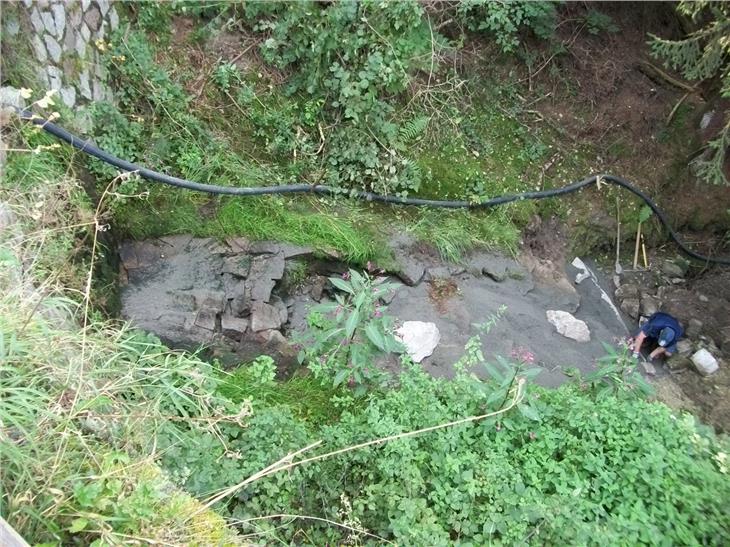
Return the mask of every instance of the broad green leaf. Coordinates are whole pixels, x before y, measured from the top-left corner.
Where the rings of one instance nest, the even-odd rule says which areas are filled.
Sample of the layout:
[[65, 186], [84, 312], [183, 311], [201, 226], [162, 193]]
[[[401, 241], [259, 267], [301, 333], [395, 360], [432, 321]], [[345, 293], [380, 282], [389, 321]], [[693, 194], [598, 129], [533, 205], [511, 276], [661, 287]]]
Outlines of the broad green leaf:
[[85, 529], [89, 523], [88, 519], [84, 518], [77, 518], [72, 521], [71, 526], [67, 530], [72, 533], [77, 533]]
[[330, 277], [330, 282], [337, 288], [352, 295], [356, 294], [355, 293], [351, 285], [343, 279], [335, 277]]
[[388, 348], [386, 344], [386, 341], [383, 335], [374, 323], [371, 322], [366, 326], [364, 330], [367, 337], [376, 347], [382, 351], [387, 352]]
[[346, 336], [351, 339], [359, 323], [360, 317], [360, 313], [357, 309], [351, 313], [346, 322], [345, 329]]
[[644, 205], [640, 211], [639, 216], [639, 222], [642, 223], [649, 219], [651, 216], [653, 212], [651, 208], [647, 205]]
[[523, 404], [518, 406], [518, 408], [522, 415], [531, 420], [536, 421], [540, 421], [540, 416], [538, 412], [530, 405]]
[[334, 383], [332, 384], [336, 387], [341, 384], [341, 383], [347, 379], [350, 373], [350, 369], [344, 368], [337, 372], [334, 378]]

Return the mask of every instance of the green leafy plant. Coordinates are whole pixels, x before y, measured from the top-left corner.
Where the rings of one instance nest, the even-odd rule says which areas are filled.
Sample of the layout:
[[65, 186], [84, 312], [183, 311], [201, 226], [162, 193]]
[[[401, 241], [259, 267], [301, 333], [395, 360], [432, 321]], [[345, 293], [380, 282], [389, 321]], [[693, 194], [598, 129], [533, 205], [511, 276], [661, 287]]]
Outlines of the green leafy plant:
[[340, 291], [335, 294], [336, 302], [319, 305], [313, 309], [309, 319], [310, 330], [297, 342], [305, 347], [299, 352], [299, 363], [306, 361], [316, 377], [331, 377], [334, 386], [346, 383], [356, 388], [356, 394], [363, 394], [367, 385], [379, 385], [387, 378], [387, 374], [377, 366], [376, 361], [379, 356], [402, 350], [402, 346], [393, 335], [394, 319], [384, 313], [385, 306], [380, 301], [395, 288], [394, 284], [386, 282], [385, 278], [376, 278], [367, 273], [361, 273], [351, 269], [341, 277], [330, 277], [330, 283]]
[[[682, 1], [677, 4], [677, 12], [697, 24], [699, 28], [680, 40], [670, 40], [651, 35], [650, 43], [653, 56], [663, 59], [666, 66], [680, 71], [686, 79], [704, 82], [719, 81], [719, 96], [730, 99], [730, 41], [726, 38], [730, 32], [730, 6], [726, 3], [703, 0], [694, 2]], [[698, 175], [707, 182], [714, 184], [729, 184], [725, 174], [725, 167], [727, 150], [730, 143], [730, 121], [720, 129], [717, 136], [708, 145], [706, 157], [698, 162]]]
[[614, 33], [618, 32], [619, 28], [610, 16], [594, 9], [589, 9], [584, 17], [587, 29], [590, 34], [597, 35], [603, 32]]
[[460, 15], [469, 29], [475, 31], [488, 31], [494, 38], [496, 42], [504, 52], [511, 52], [515, 50], [520, 42], [519, 34], [522, 29], [529, 29], [541, 38], [549, 38], [554, 31], [556, 14], [554, 2], [547, 1], [537, 2], [523, 1], [495, 2], [488, 0], [461, 0], [457, 9]]
[[574, 370], [569, 373], [578, 384], [593, 391], [598, 398], [609, 396], [624, 397], [645, 397], [653, 394], [654, 390], [636, 369], [638, 364], [627, 344], [623, 343], [619, 344], [618, 348], [604, 342], [603, 345], [606, 355], [598, 359], [599, 368], [583, 377], [578, 371]]

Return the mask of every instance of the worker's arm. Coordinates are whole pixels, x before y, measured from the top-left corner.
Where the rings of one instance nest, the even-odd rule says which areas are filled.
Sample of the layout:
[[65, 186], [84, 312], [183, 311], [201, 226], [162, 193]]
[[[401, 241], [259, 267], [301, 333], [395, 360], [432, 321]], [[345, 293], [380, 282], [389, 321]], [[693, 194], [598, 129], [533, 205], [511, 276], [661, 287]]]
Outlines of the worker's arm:
[[640, 353], [641, 348], [646, 338], [646, 334], [641, 330], [636, 337], [633, 342], [629, 347], [633, 352], [636, 358]]
[[659, 356], [664, 355], [668, 357], [672, 355], [670, 352], [668, 352], [666, 348], [662, 347], [658, 347], [649, 355], [649, 359], [652, 360]]

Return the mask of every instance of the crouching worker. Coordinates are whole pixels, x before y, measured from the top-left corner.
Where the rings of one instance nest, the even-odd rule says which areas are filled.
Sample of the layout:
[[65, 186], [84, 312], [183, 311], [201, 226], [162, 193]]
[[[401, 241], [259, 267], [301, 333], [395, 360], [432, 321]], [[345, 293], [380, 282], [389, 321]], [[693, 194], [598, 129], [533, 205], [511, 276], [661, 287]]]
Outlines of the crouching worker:
[[677, 343], [683, 334], [683, 329], [677, 320], [669, 314], [660, 312], [651, 315], [638, 334], [630, 343], [629, 347], [633, 352], [634, 358], [638, 358], [643, 346], [648, 351], [655, 347], [648, 357], [650, 361], [660, 356], [664, 356], [668, 357], [675, 353], [677, 348]]

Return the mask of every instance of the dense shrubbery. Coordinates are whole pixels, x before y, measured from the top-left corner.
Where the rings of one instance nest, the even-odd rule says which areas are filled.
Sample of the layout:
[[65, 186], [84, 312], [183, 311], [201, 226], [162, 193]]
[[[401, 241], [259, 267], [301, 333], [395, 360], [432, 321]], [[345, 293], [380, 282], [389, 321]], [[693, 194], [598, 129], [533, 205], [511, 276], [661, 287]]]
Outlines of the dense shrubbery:
[[[309, 464], [259, 480], [236, 493], [225, 507], [246, 531], [266, 532], [284, 540], [314, 544], [343, 542], [351, 534], [363, 541], [372, 540], [363, 534], [321, 524], [283, 519], [267, 523], [250, 519], [269, 514], [310, 515], [347, 523], [402, 544], [484, 544], [489, 542], [546, 544], [624, 543], [723, 543], [730, 532], [730, 521], [720, 501], [730, 495], [730, 479], [720, 471], [723, 448], [689, 417], [676, 418], [662, 405], [608, 395], [596, 400], [591, 391], [568, 386], [555, 390], [533, 390], [529, 412], [519, 412], [358, 451]], [[324, 425], [295, 419], [286, 406], [257, 406], [246, 431], [228, 430], [227, 451], [206, 433], [188, 446], [175, 443], [162, 459], [192, 491], [202, 494], [234, 484], [287, 454], [322, 439], [328, 450], [482, 413], [502, 405], [504, 398], [489, 402], [496, 385], [462, 374], [452, 381], [430, 377], [415, 367], [402, 374], [398, 388], [369, 394], [364, 405], [345, 395], [332, 401], [343, 410], [338, 423]], [[236, 379], [244, 386], [260, 381], [252, 374]], [[235, 398], [235, 387], [229, 385], [227, 393]]]

